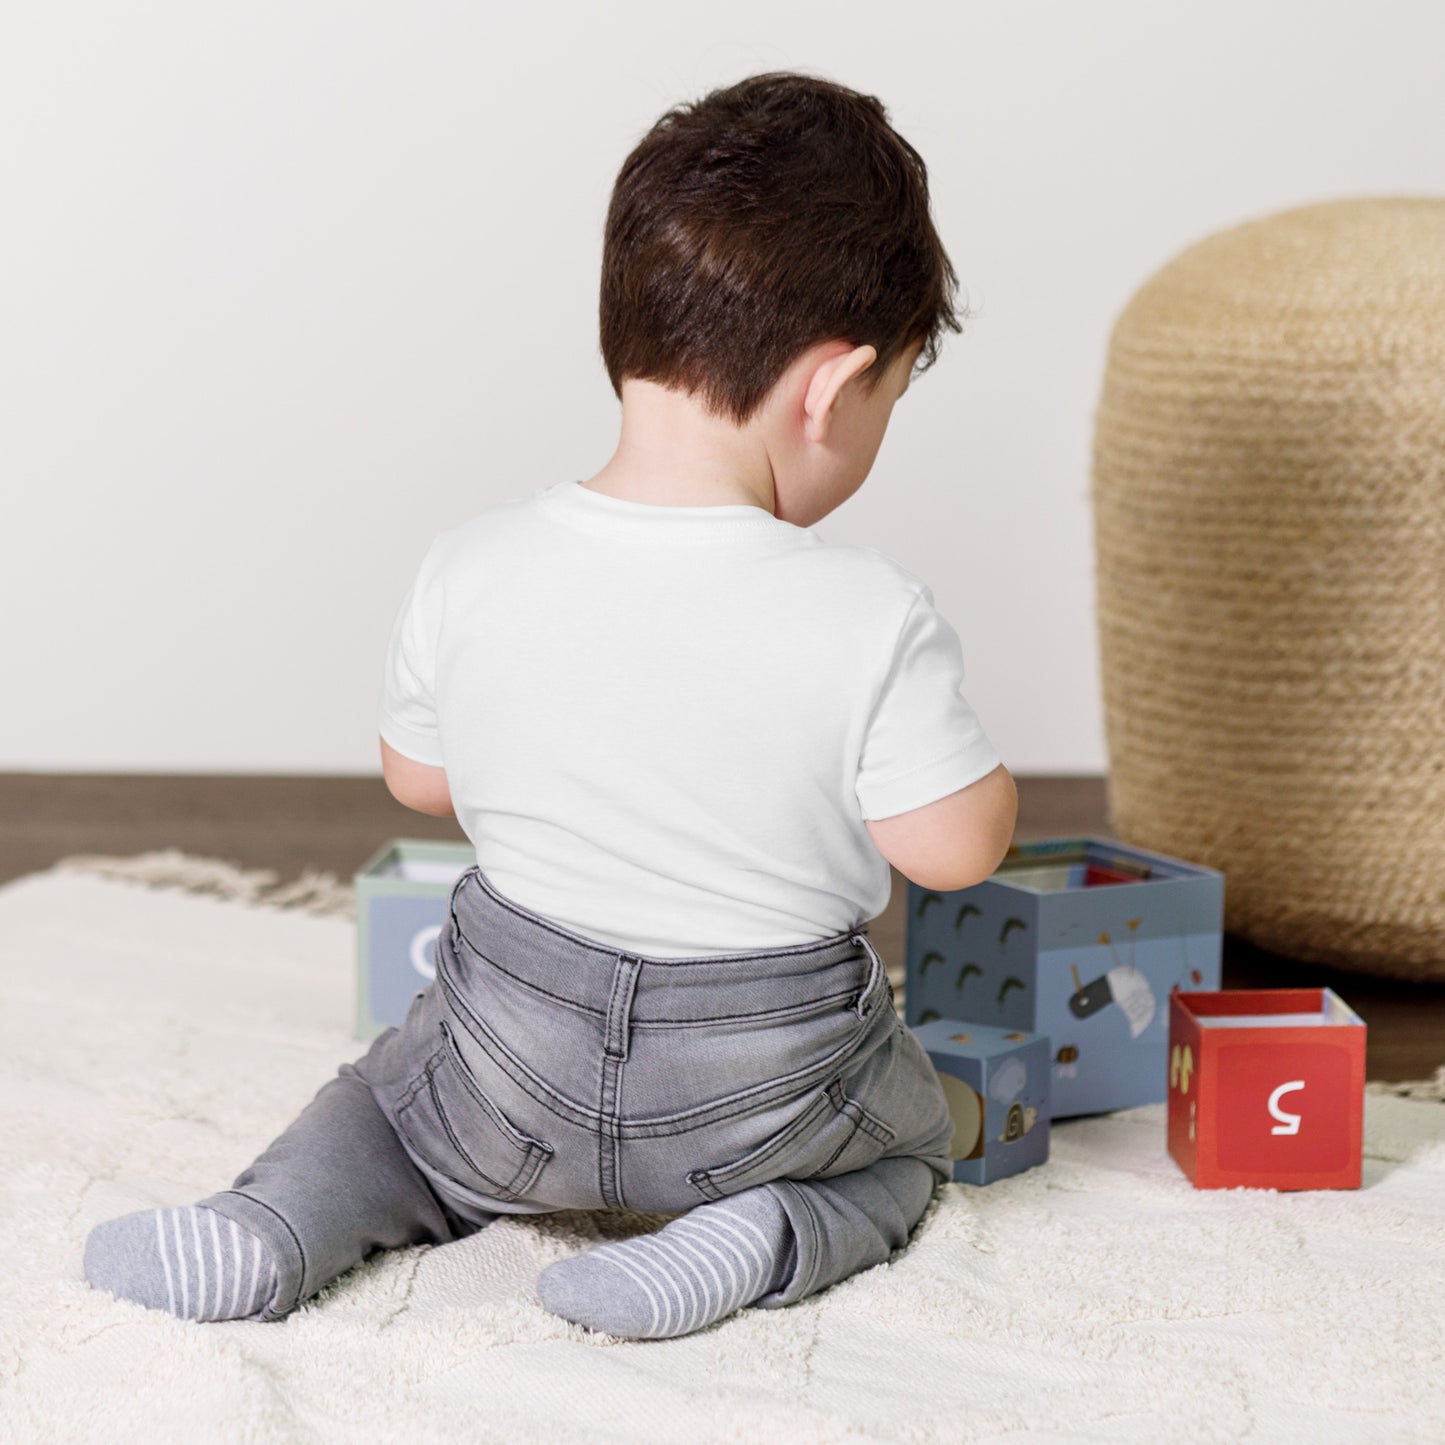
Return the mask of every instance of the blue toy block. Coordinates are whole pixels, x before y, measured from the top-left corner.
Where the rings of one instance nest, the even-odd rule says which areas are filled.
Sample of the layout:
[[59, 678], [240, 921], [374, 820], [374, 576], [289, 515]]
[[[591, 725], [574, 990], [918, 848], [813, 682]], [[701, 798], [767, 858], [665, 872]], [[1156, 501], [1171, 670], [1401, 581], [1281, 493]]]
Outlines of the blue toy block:
[[448, 918], [449, 898], [459, 876], [477, 861], [472, 844], [396, 838], [386, 844], [354, 875], [356, 914], [357, 976], [355, 1038], [368, 1041], [403, 1022], [416, 995], [435, 979], [435, 943]]
[[909, 883], [905, 960], [905, 1021], [911, 1028], [944, 1018], [1048, 1035], [1053, 1048], [1050, 1116], [1060, 1118], [1165, 1101], [1168, 1088], [1168, 1001], [1171, 990], [1217, 990], [1221, 979], [1224, 877], [1216, 870], [1089, 835], [1017, 844], [990, 878], [968, 889], [940, 892]]
[[940, 1017], [912, 1029], [935, 1067], [955, 1124], [952, 1148], [954, 1180], [983, 1186], [1047, 1161], [1049, 1150], [1051, 1047], [1047, 1036]]

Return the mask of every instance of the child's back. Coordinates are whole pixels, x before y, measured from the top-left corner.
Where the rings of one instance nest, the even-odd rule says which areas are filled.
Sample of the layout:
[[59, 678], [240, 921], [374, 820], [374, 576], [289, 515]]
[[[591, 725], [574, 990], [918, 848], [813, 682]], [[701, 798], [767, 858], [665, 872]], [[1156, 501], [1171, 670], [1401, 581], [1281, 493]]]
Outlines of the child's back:
[[444, 765], [452, 803], [483, 872], [500, 892], [566, 928], [654, 957], [764, 949], [824, 938], [878, 915], [889, 901], [890, 868], [869, 837], [863, 819], [896, 815], [975, 782], [999, 766], [999, 757], [958, 689], [963, 663], [956, 633], [933, 609], [929, 590], [889, 558], [867, 547], [835, 545], [754, 505], [670, 506], [624, 501], [563, 480], [448, 529], [432, 545], [394, 628], [379, 728], [390, 745], [419, 762]]

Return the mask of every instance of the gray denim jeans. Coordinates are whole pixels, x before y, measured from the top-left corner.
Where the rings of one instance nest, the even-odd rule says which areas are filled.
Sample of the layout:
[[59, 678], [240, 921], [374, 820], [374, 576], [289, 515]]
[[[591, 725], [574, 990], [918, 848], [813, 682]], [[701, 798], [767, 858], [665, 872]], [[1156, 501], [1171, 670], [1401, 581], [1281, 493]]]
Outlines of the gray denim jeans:
[[[385, 1030], [356, 1063], [344, 1063], [288, 1128], [225, 1190], [198, 1202], [259, 1235], [277, 1262], [279, 1287], [261, 1319], [278, 1320], [376, 1249], [457, 1241], [504, 1214], [623, 1209], [674, 1214], [765, 1184], [777, 1194], [797, 1239], [796, 1268], [783, 1286], [755, 1303], [766, 1308], [785, 1306], [884, 1260], [905, 1243], [940, 1182], [950, 1181], [953, 1123], [930, 1059], [898, 1015], [884, 965], [863, 929], [772, 951], [675, 958], [637, 956], [563, 928], [500, 895], [475, 865], [458, 879], [436, 947], [436, 980], [415, 996], [403, 1025]], [[913, 1166], [888, 1165], [905, 1157], [923, 1161], [934, 1177]]]

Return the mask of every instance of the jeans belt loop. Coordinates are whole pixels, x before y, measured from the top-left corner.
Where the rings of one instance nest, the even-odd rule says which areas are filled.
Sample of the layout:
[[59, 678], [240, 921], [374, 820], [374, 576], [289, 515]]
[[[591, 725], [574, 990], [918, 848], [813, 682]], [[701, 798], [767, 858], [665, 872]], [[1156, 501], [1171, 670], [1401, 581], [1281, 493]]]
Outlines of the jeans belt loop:
[[854, 1010], [860, 1021], [864, 1016], [864, 1000], [870, 996], [879, 973], [884, 967], [882, 960], [864, 932], [858, 931], [851, 936], [863, 945], [872, 960], [869, 977], [854, 1006]]

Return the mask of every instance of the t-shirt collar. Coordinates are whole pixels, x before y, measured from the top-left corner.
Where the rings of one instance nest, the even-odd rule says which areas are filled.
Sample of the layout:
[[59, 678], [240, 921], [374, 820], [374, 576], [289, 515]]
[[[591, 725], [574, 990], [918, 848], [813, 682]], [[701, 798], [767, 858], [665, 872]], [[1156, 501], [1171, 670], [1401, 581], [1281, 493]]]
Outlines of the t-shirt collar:
[[566, 480], [542, 489], [540, 502], [555, 516], [595, 533], [621, 537], [656, 538], [660, 540], [726, 540], [742, 537], [757, 537], [783, 529], [800, 531], [758, 506], [747, 504], [688, 506], [645, 503], [613, 497], [587, 488], [578, 480]]

